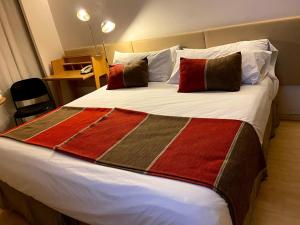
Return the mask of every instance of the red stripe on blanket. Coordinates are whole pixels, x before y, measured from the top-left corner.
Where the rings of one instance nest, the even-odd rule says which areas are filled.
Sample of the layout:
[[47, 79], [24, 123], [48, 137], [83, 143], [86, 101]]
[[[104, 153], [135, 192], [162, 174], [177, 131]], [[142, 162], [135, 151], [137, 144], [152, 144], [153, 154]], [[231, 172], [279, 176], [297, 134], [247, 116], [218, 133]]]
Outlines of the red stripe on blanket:
[[65, 153], [71, 154], [87, 160], [93, 161], [102, 155], [125, 136], [141, 122], [142, 122], [147, 115], [146, 113], [136, 112], [120, 109], [112, 111], [108, 118], [104, 118], [101, 122], [91, 127], [84, 131], [84, 133], [79, 133], [76, 138], [72, 139], [63, 145], [59, 147], [55, 150], [62, 151]]
[[241, 124], [241, 121], [237, 121], [216, 119], [192, 119], [190, 123], [149, 169], [148, 172], [162, 176], [168, 173], [167, 177], [172, 175], [187, 181], [188, 180], [203, 184], [207, 186], [213, 187], [216, 178], [217, 178], [219, 171], [237, 132]]
[[26, 140], [27, 143], [39, 145], [44, 147], [53, 148], [57, 145], [61, 144], [63, 142], [77, 133], [84, 128], [88, 126], [99, 119], [107, 114], [111, 109], [99, 108], [101, 109], [86, 108], [81, 112], [58, 124], [31, 138]]

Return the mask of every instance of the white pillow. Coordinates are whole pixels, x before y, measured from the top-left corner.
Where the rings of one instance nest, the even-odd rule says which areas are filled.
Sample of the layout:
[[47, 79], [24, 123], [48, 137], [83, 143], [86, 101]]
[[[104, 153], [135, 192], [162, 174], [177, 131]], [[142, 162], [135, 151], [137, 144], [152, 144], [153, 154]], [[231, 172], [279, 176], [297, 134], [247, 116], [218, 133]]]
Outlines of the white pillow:
[[[165, 50], [149, 52], [135, 53], [123, 53], [116, 51], [115, 52], [114, 57], [113, 64], [127, 64], [137, 60], [143, 59], [143, 58], [147, 57], [148, 61], [149, 77], [149, 81], [156, 82], [163, 82], [167, 81], [170, 77], [172, 70], [173, 66], [172, 55], [171, 49], [163, 49]], [[176, 46], [174, 46], [173, 53], [173, 58], [176, 52]]]
[[[249, 84], [255, 84], [261, 80], [265, 75], [267, 70], [266, 66], [270, 61], [272, 53], [270, 51], [256, 50], [248, 51], [241, 51], [242, 57], [242, 83]], [[226, 56], [238, 51], [219, 50], [203, 49], [186, 49], [182, 50], [176, 50], [177, 56], [175, 65], [171, 76], [167, 83], [174, 84], [179, 84], [179, 73], [180, 59], [181, 57], [188, 58], [193, 58], [191, 59], [199, 58], [212, 59]], [[260, 73], [264, 67], [263, 75]]]
[[218, 51], [225, 51], [236, 52], [250, 50], [252, 51], [257, 50], [261, 50], [266, 51], [270, 50], [269, 47], [269, 40], [267, 39], [261, 39], [257, 40], [245, 41], [236, 42], [218, 46], [207, 48], [208, 49]]
[[264, 65], [266, 66], [265, 71], [267, 76], [274, 80], [278, 80], [275, 74], [275, 67], [278, 55], [278, 51], [271, 43], [268, 39], [258, 39], [260, 40], [243, 41], [232, 43], [214, 47], [208, 48], [211, 50], [223, 50], [236, 52], [239, 51], [247, 51], [249, 50], [254, 51], [256, 50], [271, 51], [272, 55], [269, 64]]
[[180, 45], [175, 45], [177, 46], [170, 47], [171, 54], [172, 58], [173, 65], [175, 65], [177, 56], [176, 53], [177, 50], [180, 50]]

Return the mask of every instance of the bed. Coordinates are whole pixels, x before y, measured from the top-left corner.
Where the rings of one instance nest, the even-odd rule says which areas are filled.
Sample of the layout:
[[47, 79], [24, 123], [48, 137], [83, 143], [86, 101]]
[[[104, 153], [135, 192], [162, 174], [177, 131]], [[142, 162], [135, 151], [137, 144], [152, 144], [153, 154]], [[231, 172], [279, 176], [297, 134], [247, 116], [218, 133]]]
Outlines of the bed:
[[[6, 139], [1, 139], [1, 156], [2, 160], [0, 174], [2, 180], [21, 192], [33, 197], [54, 209], [88, 224], [98, 224], [98, 221], [102, 221], [106, 224], [117, 224], [121, 221], [125, 224], [195, 224], [230, 225], [231, 221], [226, 202], [213, 191], [207, 188], [177, 181], [138, 174], [121, 170], [91, 165], [92, 164], [58, 153], [54, 153], [46, 149], [42, 150], [35, 146], [25, 146], [21, 143]], [[239, 93], [231, 92], [225, 93], [221, 92], [200, 94], [178, 94], [176, 85], [157, 82], [150, 83], [148, 88], [121, 89], [109, 91], [104, 87], [67, 105], [73, 107], [103, 107], [111, 108], [116, 107], [146, 112], [160, 115], [187, 116], [206, 118], [239, 119], [248, 122], [254, 126], [262, 142], [272, 103], [277, 92], [271, 79], [267, 78], [259, 86], [244, 85]], [[115, 190], [103, 199], [107, 192], [101, 190]], [[69, 196], [62, 200], [61, 196]], [[231, 108], [226, 107], [229, 103]], [[77, 193], [71, 196], [70, 193]]]
[[[0, 164], [1, 192], [3, 206], [17, 210], [33, 224], [70, 224], [80, 221], [89, 224], [182, 224], [228, 225], [232, 224], [227, 203], [216, 192], [204, 187], [179, 181], [140, 174], [122, 170], [96, 165], [59, 153], [50, 151], [44, 148], [28, 145], [5, 138], [0, 138], [1, 166]], [[241, 120], [247, 122], [253, 126], [263, 147], [265, 156], [267, 155], [267, 145], [275, 127], [278, 123], [276, 101], [276, 97], [278, 89], [278, 81], [267, 77], [259, 85], [242, 85], [239, 92], [225, 92], [189, 93], [176, 93], [177, 86], [160, 82], [151, 82], [147, 88], [139, 88], [108, 91], [104, 87], [70, 103], [67, 107], [104, 107], [111, 108], [115, 107], [160, 115]], [[174, 41], [185, 40], [193, 45], [195, 38], [203, 35], [202, 31], [201, 34], [183, 35], [172, 38], [167, 45], [172, 45]], [[266, 23], [258, 23], [257, 26], [282, 26], [286, 23], [290, 24], [299, 23], [299, 18]], [[111, 49], [122, 49], [126, 44], [110, 45]], [[165, 45], [166, 38], [155, 42]], [[144, 45], [145, 41], [137, 42], [133, 46]], [[249, 210], [249, 218], [245, 219], [245, 224], [250, 221], [251, 210]], [[260, 182], [254, 188], [254, 197]], [[153, 44], [153, 39], [147, 42]], [[250, 28], [246, 24], [245, 29]]]

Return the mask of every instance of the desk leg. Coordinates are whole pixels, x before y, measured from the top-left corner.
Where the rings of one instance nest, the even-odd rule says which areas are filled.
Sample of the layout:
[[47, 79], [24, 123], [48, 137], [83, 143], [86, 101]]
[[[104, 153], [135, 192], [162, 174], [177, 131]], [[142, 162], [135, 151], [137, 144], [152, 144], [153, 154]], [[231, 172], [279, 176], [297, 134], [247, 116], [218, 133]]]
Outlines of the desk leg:
[[62, 94], [61, 83], [58, 79], [55, 83], [55, 89], [58, 101], [58, 103], [60, 106], [64, 104], [63, 96]]
[[98, 89], [100, 88], [100, 76], [95, 74], [94, 76], [95, 80], [95, 84], [97, 90]]

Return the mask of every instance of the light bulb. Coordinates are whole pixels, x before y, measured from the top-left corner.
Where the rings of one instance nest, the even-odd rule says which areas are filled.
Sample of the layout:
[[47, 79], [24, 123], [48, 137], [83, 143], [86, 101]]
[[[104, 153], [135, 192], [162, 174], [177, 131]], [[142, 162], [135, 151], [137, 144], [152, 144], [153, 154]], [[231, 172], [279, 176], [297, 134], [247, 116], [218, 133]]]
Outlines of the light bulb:
[[103, 33], [109, 33], [115, 29], [115, 23], [111, 22], [113, 21], [108, 20], [104, 20], [101, 24], [101, 28]]
[[86, 10], [85, 9], [81, 9], [77, 11], [77, 18], [82, 21], [85, 22], [89, 21], [90, 20], [90, 16]]

